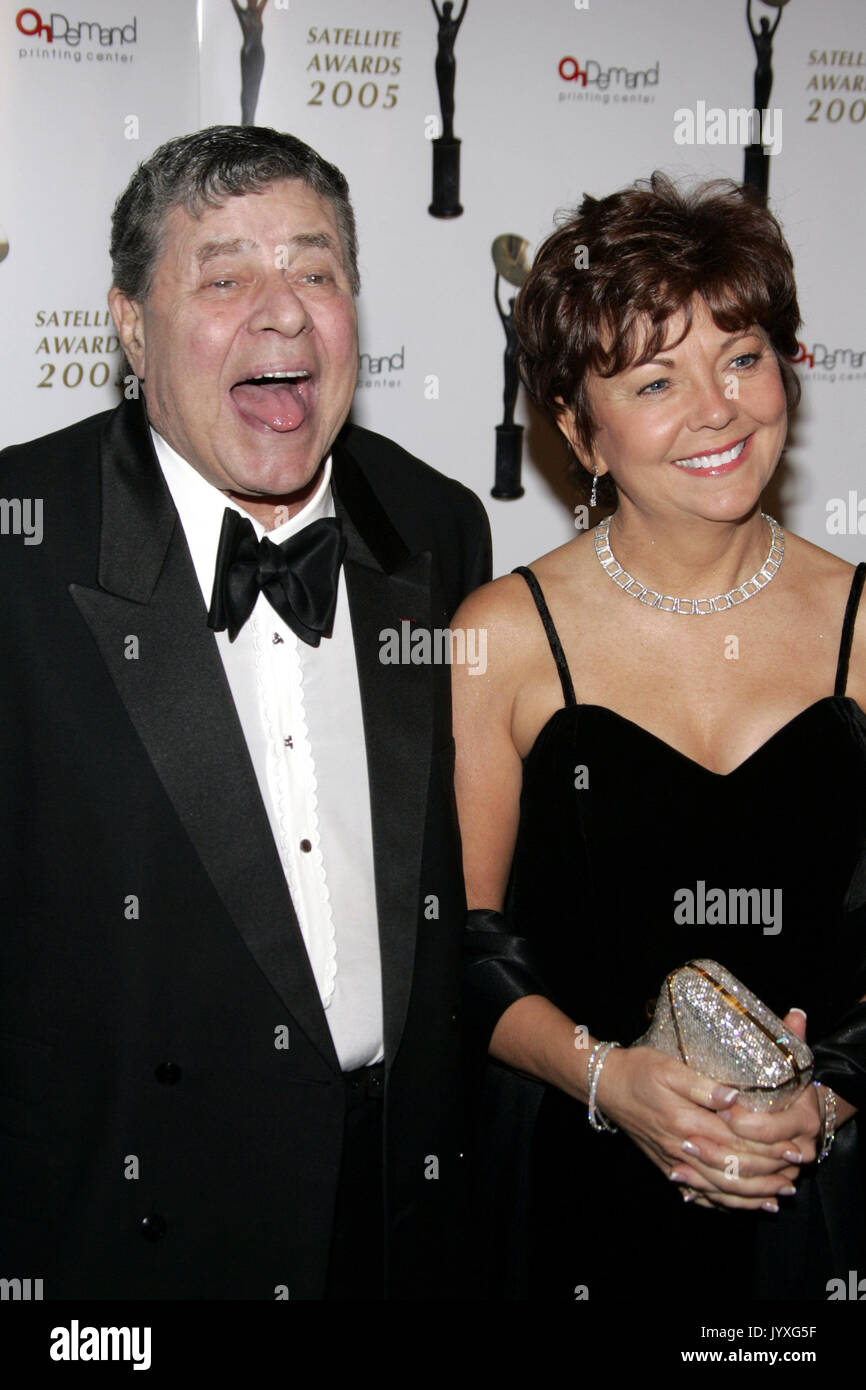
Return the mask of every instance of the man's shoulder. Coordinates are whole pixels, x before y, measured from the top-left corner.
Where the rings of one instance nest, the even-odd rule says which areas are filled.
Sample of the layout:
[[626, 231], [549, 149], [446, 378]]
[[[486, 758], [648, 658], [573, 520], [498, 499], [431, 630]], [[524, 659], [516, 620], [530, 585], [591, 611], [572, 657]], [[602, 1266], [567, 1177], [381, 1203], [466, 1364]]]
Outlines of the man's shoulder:
[[101, 437], [112, 411], [97, 414], [65, 428], [0, 451], [0, 498], [6, 509], [4, 521], [9, 529], [16, 523], [16, 515], [37, 511], [40, 518], [40, 542], [21, 546], [10, 532], [0, 549], [0, 562], [7, 577], [21, 566], [28, 579], [26, 593], [30, 594], [35, 573], [72, 575], [85, 582], [91, 574], [94, 548], [98, 541], [101, 490], [99, 466]]
[[54, 470], [60, 470], [61, 476], [66, 476], [71, 459], [96, 458], [100, 438], [114, 411], [108, 410], [94, 415], [61, 429], [31, 440], [10, 446], [0, 451], [0, 479], [10, 479], [19, 469], [32, 484], [39, 480], [49, 480]]
[[389, 438], [357, 425], [349, 424], [341, 431], [340, 442], [359, 464], [383, 504], [398, 511], [408, 510], [449, 514], [453, 518], [455, 510], [468, 516], [484, 516], [484, 510], [479, 498], [465, 485], [433, 468]]

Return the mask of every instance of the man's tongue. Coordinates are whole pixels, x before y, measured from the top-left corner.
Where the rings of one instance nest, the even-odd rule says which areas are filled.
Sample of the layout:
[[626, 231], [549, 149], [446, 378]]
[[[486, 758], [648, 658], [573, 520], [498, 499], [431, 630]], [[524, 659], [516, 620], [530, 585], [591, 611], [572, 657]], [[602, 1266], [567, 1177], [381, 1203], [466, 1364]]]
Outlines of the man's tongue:
[[298, 429], [308, 412], [297, 383], [282, 382], [266, 386], [243, 382], [231, 388], [234, 402], [242, 414], [250, 416], [275, 431], [286, 432]]

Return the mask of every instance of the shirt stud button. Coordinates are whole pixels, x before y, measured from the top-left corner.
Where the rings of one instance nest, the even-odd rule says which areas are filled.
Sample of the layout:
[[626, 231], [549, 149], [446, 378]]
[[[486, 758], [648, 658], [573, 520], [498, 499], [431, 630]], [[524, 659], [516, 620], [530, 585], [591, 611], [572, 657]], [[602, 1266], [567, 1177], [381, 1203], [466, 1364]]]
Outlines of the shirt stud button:
[[139, 1224], [139, 1231], [143, 1238], [149, 1242], [154, 1242], [159, 1240], [165, 1235], [167, 1228], [166, 1220], [158, 1213], [153, 1213], [142, 1218]]
[[305, 838], [300, 841], [300, 848], [302, 852], [307, 853], [311, 852], [312, 847], [311, 840]]
[[180, 1081], [182, 1075], [182, 1071], [179, 1065], [171, 1060], [158, 1065], [155, 1069], [155, 1075], [156, 1079], [160, 1084], [167, 1085], [173, 1085]]

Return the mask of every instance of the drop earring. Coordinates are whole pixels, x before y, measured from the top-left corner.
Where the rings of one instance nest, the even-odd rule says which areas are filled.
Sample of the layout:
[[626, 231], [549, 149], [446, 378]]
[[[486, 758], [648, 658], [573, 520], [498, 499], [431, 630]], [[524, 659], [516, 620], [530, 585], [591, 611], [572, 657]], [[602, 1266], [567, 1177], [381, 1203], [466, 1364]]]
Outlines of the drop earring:
[[589, 502], [590, 508], [595, 509], [597, 504], [598, 471], [596, 466], [593, 471], [593, 479]]

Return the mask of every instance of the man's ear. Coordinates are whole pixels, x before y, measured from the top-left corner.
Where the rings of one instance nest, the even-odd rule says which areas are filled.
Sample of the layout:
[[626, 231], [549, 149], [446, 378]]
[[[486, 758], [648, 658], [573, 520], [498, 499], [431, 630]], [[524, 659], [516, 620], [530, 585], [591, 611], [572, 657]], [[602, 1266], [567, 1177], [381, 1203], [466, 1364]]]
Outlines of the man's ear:
[[115, 328], [129, 363], [138, 378], [144, 382], [146, 375], [145, 332], [142, 305], [137, 301], [131, 299], [115, 285], [109, 292], [108, 302]]

